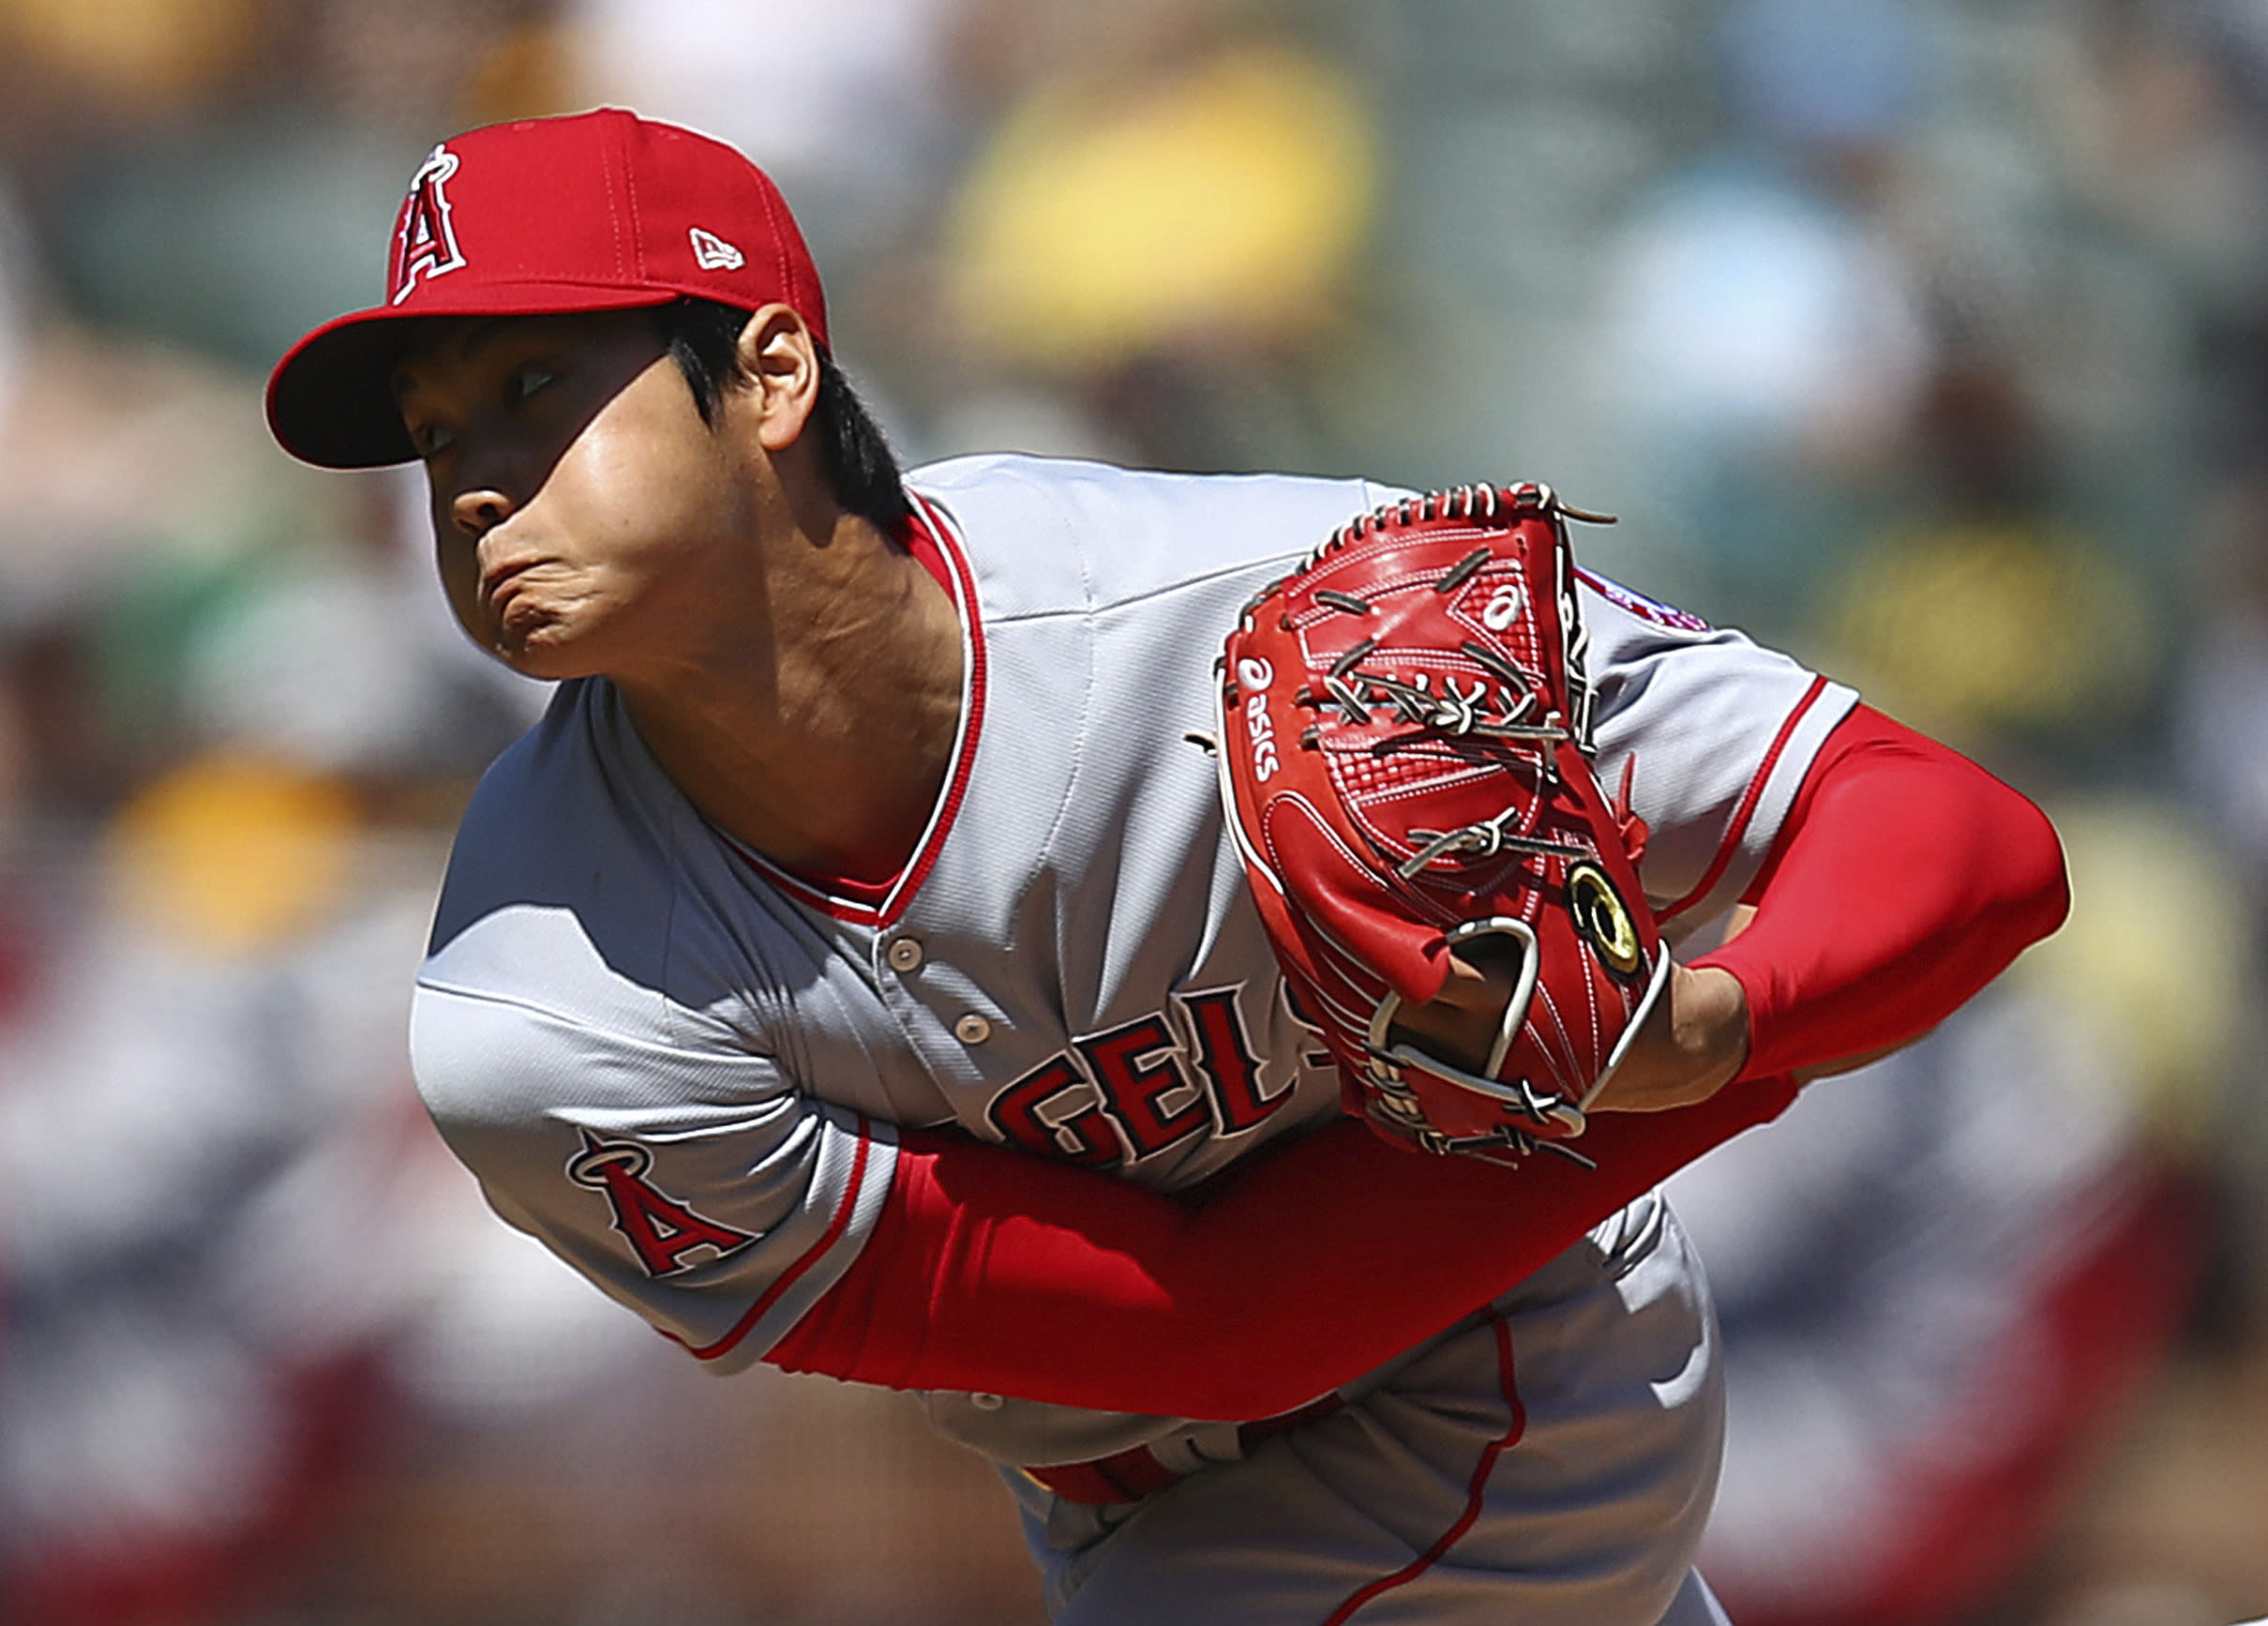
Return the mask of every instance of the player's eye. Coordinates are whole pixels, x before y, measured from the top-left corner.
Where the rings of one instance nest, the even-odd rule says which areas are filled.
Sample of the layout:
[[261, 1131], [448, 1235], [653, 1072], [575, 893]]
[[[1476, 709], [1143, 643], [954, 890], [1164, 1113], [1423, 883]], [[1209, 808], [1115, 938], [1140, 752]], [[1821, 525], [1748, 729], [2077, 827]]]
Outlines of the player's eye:
[[514, 369], [507, 378], [506, 392], [508, 399], [516, 402], [533, 396], [555, 381], [556, 374], [548, 367], [531, 363]]
[[410, 439], [413, 448], [421, 459], [429, 459], [446, 450], [455, 442], [454, 432], [440, 425], [413, 423], [408, 428]]

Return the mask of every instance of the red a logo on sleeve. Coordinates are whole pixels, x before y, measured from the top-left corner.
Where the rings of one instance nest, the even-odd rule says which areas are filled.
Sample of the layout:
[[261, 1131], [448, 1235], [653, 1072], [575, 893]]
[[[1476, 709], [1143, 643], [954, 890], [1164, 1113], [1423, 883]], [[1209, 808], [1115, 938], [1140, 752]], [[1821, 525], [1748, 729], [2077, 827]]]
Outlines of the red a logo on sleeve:
[[568, 1163], [566, 1172], [577, 1183], [605, 1194], [612, 1211], [612, 1227], [625, 1238], [649, 1277], [661, 1278], [683, 1272], [698, 1261], [687, 1257], [700, 1249], [712, 1249], [712, 1259], [725, 1257], [756, 1240], [748, 1234], [702, 1217], [682, 1202], [664, 1194], [648, 1178], [653, 1157], [649, 1149], [635, 1142], [601, 1139], [587, 1128], [580, 1131], [584, 1149]]

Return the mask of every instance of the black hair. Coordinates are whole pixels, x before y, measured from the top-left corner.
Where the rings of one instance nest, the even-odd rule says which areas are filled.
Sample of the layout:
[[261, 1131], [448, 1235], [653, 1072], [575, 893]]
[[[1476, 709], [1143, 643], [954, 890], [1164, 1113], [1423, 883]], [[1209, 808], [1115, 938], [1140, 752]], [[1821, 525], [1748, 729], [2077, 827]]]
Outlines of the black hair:
[[[903, 535], [913, 514], [899, 464], [885, 434], [823, 343], [819, 346], [819, 385], [811, 425], [835, 500], [848, 511], [866, 519], [893, 536]], [[683, 374], [704, 423], [713, 423], [728, 387], [747, 376], [739, 357], [738, 341], [750, 313], [734, 306], [687, 297], [657, 309], [657, 320], [667, 350]]]

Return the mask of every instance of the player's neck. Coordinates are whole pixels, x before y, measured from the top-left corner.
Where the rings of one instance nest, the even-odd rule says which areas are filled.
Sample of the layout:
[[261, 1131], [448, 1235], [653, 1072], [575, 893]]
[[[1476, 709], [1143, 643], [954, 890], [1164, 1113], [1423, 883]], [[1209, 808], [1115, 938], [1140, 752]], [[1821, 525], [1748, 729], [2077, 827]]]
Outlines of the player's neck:
[[709, 821], [787, 868], [867, 880], [886, 879], [903, 867], [929, 820], [949, 771], [962, 704], [962, 638], [958, 616], [944, 590], [918, 562], [862, 520], [846, 518], [823, 542], [784, 550], [767, 588], [767, 635], [750, 638], [653, 683], [617, 676], [643, 738], [666, 772]]

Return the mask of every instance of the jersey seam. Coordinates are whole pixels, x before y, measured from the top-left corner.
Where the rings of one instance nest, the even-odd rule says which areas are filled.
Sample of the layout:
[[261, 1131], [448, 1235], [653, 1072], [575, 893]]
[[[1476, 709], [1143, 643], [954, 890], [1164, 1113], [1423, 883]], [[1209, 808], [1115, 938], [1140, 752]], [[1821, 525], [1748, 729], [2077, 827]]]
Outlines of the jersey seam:
[[[422, 973], [414, 979], [414, 987], [419, 991], [530, 1014], [566, 1025], [586, 1029], [594, 1027], [587, 1016], [576, 1015], [549, 1003], [518, 995], [473, 986]], [[656, 1048], [696, 1058], [708, 1054], [707, 1048], [687, 1043], [681, 1023], [689, 1013], [665, 994], [657, 995], [672, 1019], [659, 1038], [644, 1038], [617, 1025], [597, 1029], [612, 1038], [633, 1045], [652, 1045]], [[731, 1050], [732, 1056], [778, 1063], [773, 1052], [741, 1046]]]
[[[1045, 831], [1016, 891], [1024, 896], [1039, 881], [1054, 855], [1088, 767], [1088, 746], [1093, 723], [1097, 662], [1097, 627], [1100, 616], [1090, 557], [1083, 547], [1076, 554], [1083, 608], [1077, 619], [1082, 632], [1083, 676], [1077, 730], [1068, 767], [1061, 779], [1059, 794]], [[1059, 941], [1055, 945], [1058, 960], [1053, 975], [1059, 986], [1067, 968]], [[1063, 530], [1075, 547], [1077, 533], [1066, 522]]]
[[[1018, 896], [1028, 894], [1045, 873], [1070, 813], [1077, 802], [1077, 790], [1088, 757], [1087, 745], [1093, 724], [1097, 656], [1095, 628], [1104, 611], [1098, 607], [1090, 559], [1079, 543], [1078, 532], [1057, 516], [1068, 546], [1075, 550], [1081, 602], [1076, 608], [1059, 608], [1018, 614], [977, 616], [974, 569], [967, 564], [960, 536], [949, 527], [950, 509], [924, 497], [938, 514], [939, 540], [950, 539], [956, 563], [969, 579], [970, 641], [979, 648], [979, 662], [989, 663], [989, 655], [984, 650], [984, 629], [1033, 625], [1059, 620], [1073, 623], [1082, 629], [1083, 675], [1077, 728], [1059, 795], [1031, 863], [1014, 890]], [[968, 756], [973, 776], [974, 745]]]
[[[1095, 598], [1091, 580], [1082, 565], [1082, 585], [1088, 594], [1088, 602], [1080, 608], [1053, 607], [1036, 608], [1024, 612], [997, 615], [991, 619], [996, 625], [1034, 625], [1056, 619], [1092, 621], [1126, 609], [1139, 608], [1181, 595], [1212, 591], [1224, 580], [1251, 574], [1255, 567], [1272, 565], [1288, 571], [1301, 555], [1292, 552], [1278, 556], [1266, 556], [1229, 565], [1205, 574], [1144, 588], [1102, 601]], [[1224, 640], [1229, 629], [1225, 625], [1220, 629]]]

